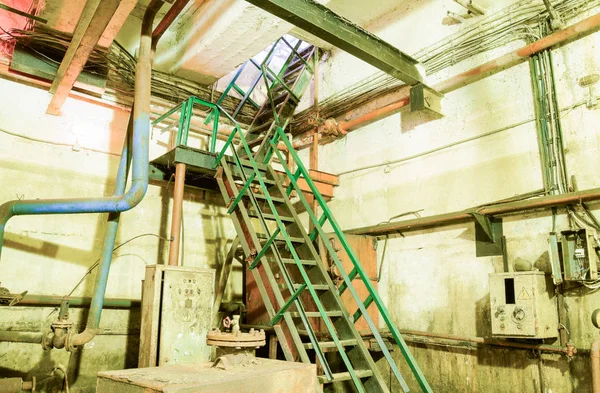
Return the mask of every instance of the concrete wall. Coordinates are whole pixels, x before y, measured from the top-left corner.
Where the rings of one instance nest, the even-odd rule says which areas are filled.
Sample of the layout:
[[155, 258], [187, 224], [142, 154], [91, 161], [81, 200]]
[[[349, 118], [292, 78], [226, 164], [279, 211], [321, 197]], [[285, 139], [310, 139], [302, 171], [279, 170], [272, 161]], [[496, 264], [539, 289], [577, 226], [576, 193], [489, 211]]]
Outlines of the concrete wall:
[[[74, 99], [67, 99], [61, 118], [44, 114], [50, 98], [45, 91], [0, 79], [0, 202], [20, 198], [94, 197], [112, 194], [118, 161], [129, 113]], [[8, 223], [1, 262], [0, 284], [16, 294], [25, 291], [34, 294], [67, 295], [99, 256], [105, 227], [106, 215], [14, 217]], [[131, 310], [106, 310], [102, 317], [101, 328], [103, 333], [91, 342], [78, 354], [71, 355], [63, 350], [43, 351], [40, 345], [0, 343], [0, 376], [36, 376], [41, 383], [38, 391], [48, 392], [60, 391], [61, 373], [57, 372], [54, 379], [48, 377], [57, 364], [68, 365], [73, 392], [94, 392], [96, 371], [136, 367], [139, 332], [139, 310]], [[222, 262], [234, 232], [219, 195], [215, 193], [186, 193], [184, 204], [184, 241], [183, 264], [187, 266], [216, 267]], [[141, 283], [146, 265], [166, 262], [169, 244], [155, 236], [144, 236], [125, 245], [115, 253], [108, 283], [107, 296], [137, 299], [141, 298]], [[172, 188], [150, 186], [146, 197], [136, 209], [123, 214], [116, 243], [120, 244], [138, 235], [147, 233], [167, 238], [169, 234]], [[40, 331], [48, 328], [57, 315], [51, 308], [12, 307], [0, 309], [0, 330]], [[165, 152], [165, 136], [155, 131], [151, 145], [151, 158]], [[95, 275], [94, 271], [72, 295], [91, 296]], [[85, 311], [73, 309], [71, 313], [75, 321], [85, 322]], [[31, 138], [52, 143], [24, 139]], [[6, 132], [22, 135], [17, 137]]]
[[[423, 124], [409, 124], [406, 113], [395, 115], [351, 133], [345, 139], [320, 148], [320, 171], [339, 173], [369, 165], [382, 164], [379, 168], [343, 175], [330, 205], [342, 227], [348, 229], [381, 223], [398, 214], [418, 210], [425, 216], [454, 211], [540, 189], [542, 184], [533, 108], [529, 67], [526, 63], [448, 94], [444, 99], [444, 119]], [[491, 337], [488, 278], [489, 273], [502, 271], [502, 257], [475, 257], [474, 224], [470, 223], [407, 233], [403, 237], [389, 239], [379, 287], [399, 328], [473, 337]], [[528, 351], [490, 348], [476, 350], [410, 345], [435, 392], [541, 392], [540, 374], [543, 374], [543, 392], [591, 392], [589, 356], [577, 356], [571, 363], [563, 356], [542, 355], [541, 363]], [[440, 24], [446, 13], [444, 1], [433, 0], [408, 3], [367, 28], [410, 54], [457, 30]], [[600, 111], [580, 107], [562, 112], [569, 173], [576, 176], [581, 190], [600, 186], [597, 173], [600, 142]], [[578, 79], [599, 70], [600, 34], [596, 34], [554, 51], [560, 107], [567, 108], [585, 99], [586, 91], [578, 86]], [[510, 262], [522, 257], [543, 267], [547, 261], [547, 235], [551, 228], [551, 215], [545, 212], [503, 218]], [[578, 347], [587, 349], [599, 334], [590, 321], [590, 313], [599, 306], [600, 295], [584, 288], [566, 293], [569, 339]], [[321, 79], [321, 99], [375, 72], [372, 67], [336, 50], [323, 68]], [[507, 47], [481, 55], [434, 75], [432, 81], [437, 82], [509, 51]], [[410, 156], [505, 127], [505, 131], [388, 167], [384, 162]], [[564, 210], [560, 210], [559, 229], [568, 229]], [[500, 1], [494, 6], [503, 7], [512, 1]], [[421, 391], [412, 379], [410, 388]], [[380, 259], [384, 244], [382, 240], [379, 244]], [[404, 375], [411, 374], [404, 366]], [[509, 127], [525, 121], [521, 126]], [[401, 391], [397, 384], [393, 391]]]

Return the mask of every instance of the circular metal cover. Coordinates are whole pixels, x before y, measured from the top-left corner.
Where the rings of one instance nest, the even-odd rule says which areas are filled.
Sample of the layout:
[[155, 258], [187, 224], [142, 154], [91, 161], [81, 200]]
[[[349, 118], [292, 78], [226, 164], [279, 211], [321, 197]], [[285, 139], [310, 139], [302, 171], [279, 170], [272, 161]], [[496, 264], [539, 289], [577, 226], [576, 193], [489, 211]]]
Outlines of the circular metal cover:
[[239, 332], [235, 333], [229, 332], [222, 332], [218, 329], [217, 329], [207, 333], [207, 344], [219, 347], [250, 348], [254, 348], [266, 345], [266, 336], [264, 330], [258, 331], [253, 329], [247, 333]]

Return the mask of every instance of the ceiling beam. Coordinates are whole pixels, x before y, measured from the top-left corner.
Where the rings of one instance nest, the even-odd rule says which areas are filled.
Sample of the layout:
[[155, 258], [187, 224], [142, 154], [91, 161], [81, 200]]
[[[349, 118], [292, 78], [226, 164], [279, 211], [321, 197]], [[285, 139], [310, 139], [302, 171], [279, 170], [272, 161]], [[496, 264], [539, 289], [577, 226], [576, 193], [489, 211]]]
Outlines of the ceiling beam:
[[49, 92], [54, 95], [47, 109], [48, 114], [56, 115], [60, 114], [61, 108], [74, 85], [79, 75], [82, 71], [90, 55], [115, 14], [122, 0], [88, 0], [79, 19], [72, 38], [71, 43], [62, 61]]
[[45, 24], [47, 23], [47, 19], [41, 18], [37, 16], [20, 10], [9, 6], [2, 3], [0, 3], [0, 9], [6, 10], [7, 11], [32, 20]]
[[423, 78], [417, 67], [418, 61], [371, 33], [334, 12], [328, 8], [312, 0], [245, 0], [248, 2], [316, 36], [370, 64], [410, 85], [415, 85], [423, 82]]

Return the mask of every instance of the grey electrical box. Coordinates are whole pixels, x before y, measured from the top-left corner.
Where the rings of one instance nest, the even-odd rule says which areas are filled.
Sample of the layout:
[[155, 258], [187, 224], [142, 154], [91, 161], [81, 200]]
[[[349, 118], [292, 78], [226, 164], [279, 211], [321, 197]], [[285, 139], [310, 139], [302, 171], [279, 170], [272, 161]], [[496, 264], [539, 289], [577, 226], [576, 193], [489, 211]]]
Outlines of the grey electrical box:
[[142, 319], [140, 335], [139, 367], [149, 367], [178, 364], [192, 364], [210, 361], [211, 348], [206, 344], [206, 336], [212, 325], [212, 315], [214, 295], [215, 270], [211, 269], [158, 265], [147, 266], [142, 295]]
[[588, 232], [585, 228], [580, 230], [563, 231], [561, 239], [561, 252], [563, 267], [564, 279], [568, 281], [598, 280], [598, 259], [594, 245], [595, 243], [592, 232]]
[[538, 271], [530, 272], [517, 272], [490, 274], [489, 278], [490, 290], [491, 314], [492, 335], [496, 337], [529, 338], [540, 339], [558, 337], [558, 320], [556, 300], [553, 283], [550, 276]]

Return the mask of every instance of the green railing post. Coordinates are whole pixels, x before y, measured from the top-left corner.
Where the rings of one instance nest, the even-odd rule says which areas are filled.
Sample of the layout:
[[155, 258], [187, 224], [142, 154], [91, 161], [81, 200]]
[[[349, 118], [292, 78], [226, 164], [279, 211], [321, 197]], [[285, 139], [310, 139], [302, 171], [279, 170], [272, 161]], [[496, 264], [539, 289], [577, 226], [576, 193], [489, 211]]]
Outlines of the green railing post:
[[211, 114], [213, 118], [213, 127], [212, 136], [210, 144], [210, 151], [211, 153], [215, 153], [218, 133], [219, 121], [219, 111], [216, 107], [211, 113]]
[[187, 145], [190, 127], [191, 127], [191, 119], [193, 114], [194, 102], [194, 97], [192, 96], [188, 99], [186, 107], [186, 115], [184, 124], [183, 129], [181, 144], [186, 145]]
[[187, 114], [187, 101], [183, 101], [181, 105], [181, 110], [180, 115], [179, 124], [176, 136], [175, 146], [178, 146], [182, 144], [183, 131], [185, 122], [185, 118]]

